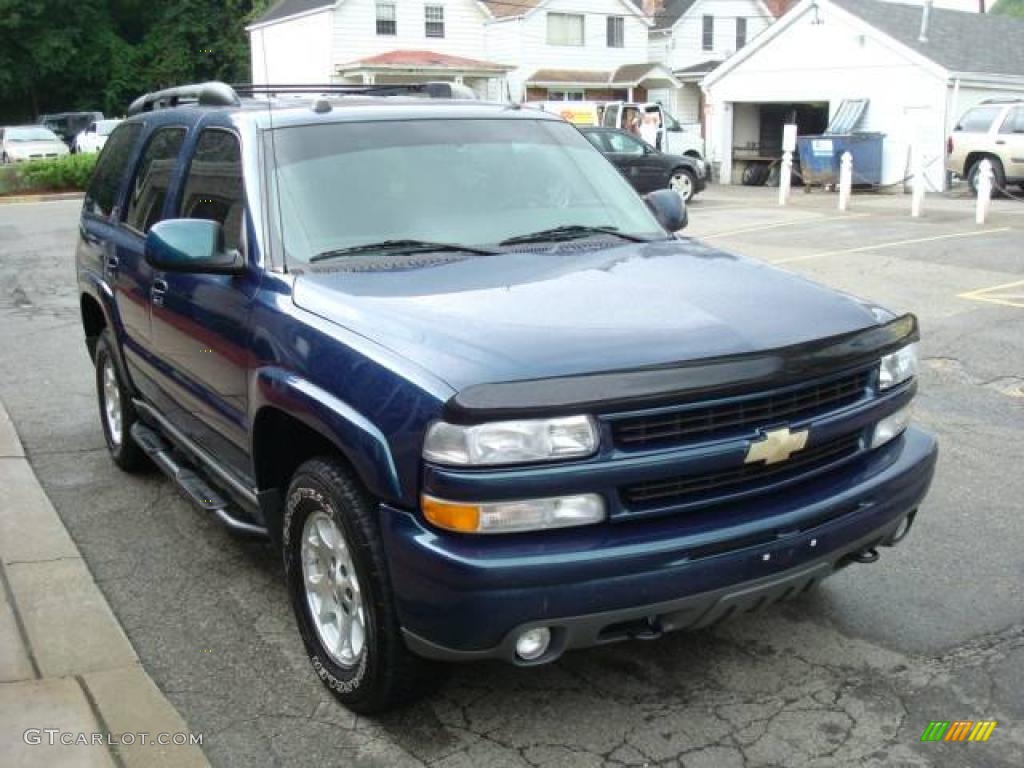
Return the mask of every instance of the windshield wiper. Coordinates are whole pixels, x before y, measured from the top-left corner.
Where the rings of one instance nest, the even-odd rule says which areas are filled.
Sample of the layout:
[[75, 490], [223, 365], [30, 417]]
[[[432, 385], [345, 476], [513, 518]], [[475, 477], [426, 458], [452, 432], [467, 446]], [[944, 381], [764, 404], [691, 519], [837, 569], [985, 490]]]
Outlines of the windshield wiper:
[[573, 240], [596, 235], [611, 235], [634, 242], [650, 242], [649, 238], [625, 233], [620, 231], [617, 227], [611, 226], [565, 225], [529, 234], [510, 238], [500, 242], [501, 246], [546, 242], [555, 242]]
[[385, 252], [391, 255], [397, 255], [434, 252], [462, 252], [480, 255], [498, 255], [499, 251], [458, 244], [433, 242], [410, 239], [395, 239], [349, 247], [320, 253], [310, 258], [308, 262], [313, 263], [332, 259], [378, 252]]

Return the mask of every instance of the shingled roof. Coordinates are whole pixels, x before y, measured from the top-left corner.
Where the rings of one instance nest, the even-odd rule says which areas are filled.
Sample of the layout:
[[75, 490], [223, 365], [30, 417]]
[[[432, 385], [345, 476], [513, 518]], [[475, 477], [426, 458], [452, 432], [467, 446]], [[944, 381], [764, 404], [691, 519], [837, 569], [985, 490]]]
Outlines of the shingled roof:
[[957, 72], [1024, 76], [1024, 19], [998, 15], [992, 15], [932, 8], [926, 42], [920, 42], [922, 6], [905, 5], [877, 0], [829, 0], [854, 15], [908, 47], [950, 71]]
[[507, 18], [524, 15], [534, 8], [539, 5], [542, 0], [510, 0], [510, 2], [503, 2], [500, 0], [481, 0], [484, 5], [488, 7], [493, 15], [497, 18]]
[[333, 6], [333, 0], [277, 0], [261, 15], [252, 21], [252, 25], [258, 25], [276, 21], [300, 14]]

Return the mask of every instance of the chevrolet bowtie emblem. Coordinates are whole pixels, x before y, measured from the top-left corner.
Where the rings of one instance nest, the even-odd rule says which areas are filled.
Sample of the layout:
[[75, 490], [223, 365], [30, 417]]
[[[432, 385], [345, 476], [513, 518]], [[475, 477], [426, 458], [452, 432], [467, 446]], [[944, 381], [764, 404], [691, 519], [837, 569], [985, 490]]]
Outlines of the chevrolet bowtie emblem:
[[782, 429], [765, 432], [762, 439], [751, 444], [744, 462], [748, 464], [763, 462], [768, 465], [784, 462], [789, 459], [791, 455], [804, 449], [808, 441], [809, 431], [791, 432], [787, 427]]

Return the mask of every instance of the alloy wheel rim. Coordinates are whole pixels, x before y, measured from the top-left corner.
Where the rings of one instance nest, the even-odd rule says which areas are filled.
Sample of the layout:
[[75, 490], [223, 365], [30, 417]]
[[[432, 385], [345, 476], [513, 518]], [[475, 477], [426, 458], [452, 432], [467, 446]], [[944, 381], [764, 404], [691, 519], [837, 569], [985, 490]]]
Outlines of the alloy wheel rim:
[[680, 194], [684, 201], [689, 199], [692, 193], [692, 184], [689, 177], [686, 174], [682, 173], [676, 175], [671, 179], [670, 186], [673, 190]]
[[301, 554], [304, 587], [310, 615], [321, 644], [333, 660], [342, 667], [351, 668], [359, 662], [365, 651], [366, 641], [366, 614], [363, 596], [349, 548], [342, 532], [332, 519], [324, 511], [317, 511], [309, 515], [303, 527]]
[[105, 360], [102, 376], [103, 380], [103, 403], [106, 422], [111, 440], [115, 446], [120, 446], [122, 439], [123, 414], [120, 390], [112, 361], [108, 356]]

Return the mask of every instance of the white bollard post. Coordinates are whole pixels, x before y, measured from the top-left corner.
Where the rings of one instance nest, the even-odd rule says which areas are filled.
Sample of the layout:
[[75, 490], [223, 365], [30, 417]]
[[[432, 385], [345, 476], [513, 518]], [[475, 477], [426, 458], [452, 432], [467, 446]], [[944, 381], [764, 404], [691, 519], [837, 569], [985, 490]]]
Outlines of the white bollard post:
[[920, 142], [912, 146], [912, 170], [913, 174], [912, 189], [912, 217], [917, 218], [921, 216], [926, 189], [925, 185], [926, 183], [923, 157]]
[[845, 151], [841, 158], [840, 169], [839, 192], [839, 199], [838, 206], [839, 210], [844, 212], [848, 210], [852, 190], [853, 162], [852, 154]]
[[976, 223], [980, 225], [985, 223], [989, 211], [993, 187], [993, 173], [991, 161], [986, 158], [981, 161], [979, 171], [977, 183], [977, 194]]
[[786, 206], [790, 193], [793, 163], [793, 153], [790, 151], [784, 151], [780, 172], [779, 195], [779, 206]]

